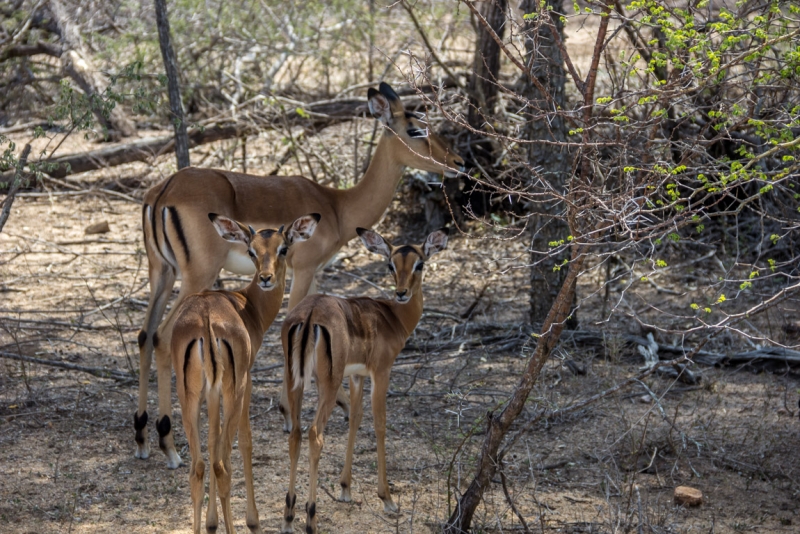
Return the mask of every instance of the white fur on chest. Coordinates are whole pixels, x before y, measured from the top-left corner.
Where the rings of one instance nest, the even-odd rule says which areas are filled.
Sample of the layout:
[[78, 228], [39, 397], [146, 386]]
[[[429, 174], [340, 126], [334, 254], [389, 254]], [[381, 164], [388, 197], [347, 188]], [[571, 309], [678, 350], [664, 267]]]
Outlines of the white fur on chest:
[[255, 267], [245, 249], [240, 250], [238, 248], [231, 248], [228, 253], [223, 268], [231, 272], [244, 275], [252, 275], [255, 271]]

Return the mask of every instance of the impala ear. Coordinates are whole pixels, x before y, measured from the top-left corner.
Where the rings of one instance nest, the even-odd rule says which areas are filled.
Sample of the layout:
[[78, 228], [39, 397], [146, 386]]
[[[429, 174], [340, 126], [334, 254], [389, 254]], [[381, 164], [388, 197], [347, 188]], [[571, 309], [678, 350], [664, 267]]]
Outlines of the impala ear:
[[433, 232], [427, 237], [425, 242], [423, 245], [423, 252], [427, 258], [445, 249], [447, 244], [449, 231], [446, 227]]
[[289, 245], [309, 239], [314, 233], [321, 218], [320, 214], [314, 213], [296, 219], [291, 225], [285, 234]]
[[373, 88], [369, 88], [368, 93], [368, 104], [369, 110], [373, 117], [388, 125], [392, 118], [392, 113], [390, 103], [386, 97]]
[[381, 236], [381, 235], [374, 231], [362, 228], [357, 228], [356, 231], [366, 248], [371, 252], [382, 255], [388, 258], [391, 256], [392, 245]]
[[241, 243], [249, 247], [254, 232], [249, 228], [234, 220], [209, 212], [208, 216], [220, 236], [227, 241], [237, 243]]
[[387, 98], [390, 102], [399, 101], [400, 99], [397, 94], [390, 85], [382, 81], [379, 85], [379, 92]]
[[395, 118], [401, 117], [405, 120], [405, 109], [403, 104], [396, 92], [386, 82], [381, 82], [378, 90], [371, 88], [368, 91], [368, 102], [370, 111], [372, 115], [386, 125], [391, 125]]

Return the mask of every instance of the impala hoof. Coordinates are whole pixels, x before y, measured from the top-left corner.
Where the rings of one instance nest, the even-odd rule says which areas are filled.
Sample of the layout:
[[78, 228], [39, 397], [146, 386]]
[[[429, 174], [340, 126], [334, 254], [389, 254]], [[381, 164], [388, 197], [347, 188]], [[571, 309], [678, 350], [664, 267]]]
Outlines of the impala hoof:
[[398, 507], [393, 501], [389, 500], [385, 500], [384, 503], [384, 512], [390, 514], [395, 514], [399, 512], [399, 508]]
[[145, 442], [144, 444], [136, 444], [136, 450], [134, 456], [139, 459], [145, 459], [149, 458], [150, 453], [149, 444]]
[[282, 534], [293, 534], [294, 531], [292, 527], [292, 523], [288, 523], [284, 521], [284, 522], [279, 532]]
[[167, 452], [167, 467], [170, 469], [176, 469], [183, 465], [181, 458], [176, 451], [172, 450]]

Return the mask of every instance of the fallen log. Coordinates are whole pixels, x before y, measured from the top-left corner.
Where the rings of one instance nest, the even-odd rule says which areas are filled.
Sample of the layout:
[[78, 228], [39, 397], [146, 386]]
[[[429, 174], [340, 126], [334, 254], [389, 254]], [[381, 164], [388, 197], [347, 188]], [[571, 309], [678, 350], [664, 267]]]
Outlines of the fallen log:
[[[736, 366], [740, 365], [761, 366], [771, 363], [780, 363], [792, 366], [800, 366], [800, 351], [793, 350], [780, 347], [763, 347], [758, 349], [730, 354], [726, 354], [702, 350], [696, 352], [692, 360], [695, 363], [707, 366]], [[615, 337], [622, 340], [631, 345], [648, 346], [649, 341], [643, 337], [627, 334], [606, 337], [601, 332], [583, 331], [572, 331], [563, 333], [562, 342], [571, 341], [577, 344], [598, 344], [604, 346], [610, 337]], [[683, 355], [692, 352], [692, 348], [662, 344], [658, 344], [658, 352], [661, 360], [670, 359], [661, 355], [664, 353]]]
[[111, 369], [107, 369], [77, 365], [59, 361], [42, 359], [11, 353], [0, 351], [0, 357], [20, 361], [69, 370], [87, 373], [100, 378], [111, 378], [118, 381], [129, 381], [135, 379], [135, 375], [125, 372]]
[[[278, 120], [282, 114], [286, 125], [304, 124], [307, 130], [312, 131], [354, 118], [366, 112], [366, 105], [362, 100], [350, 99], [314, 103], [281, 113], [251, 113], [248, 118], [253, 122], [211, 126], [189, 132], [190, 148], [217, 141], [255, 134], [260, 130], [282, 122]], [[150, 161], [156, 157], [173, 152], [175, 148], [174, 135], [144, 138], [126, 144], [39, 161], [42, 172], [56, 178], [63, 178], [70, 175], [133, 162]], [[0, 183], [9, 181], [13, 173], [0, 174]]]
[[[48, 164], [57, 164], [55, 168], [42, 171], [55, 178], [62, 178], [68, 175], [134, 162], [149, 161], [160, 155], [175, 152], [175, 142], [173, 134], [165, 136], [144, 138], [121, 146], [103, 148], [85, 153], [69, 155], [44, 161]], [[240, 135], [241, 129], [236, 126], [225, 126], [193, 131], [189, 136], [190, 147], [196, 146], [220, 140], [233, 138]]]

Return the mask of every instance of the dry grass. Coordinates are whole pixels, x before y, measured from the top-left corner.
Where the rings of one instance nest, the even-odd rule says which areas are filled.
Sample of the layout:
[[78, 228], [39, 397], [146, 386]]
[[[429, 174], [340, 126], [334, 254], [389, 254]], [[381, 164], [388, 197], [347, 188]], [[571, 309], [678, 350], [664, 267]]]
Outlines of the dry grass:
[[[532, 532], [795, 532], [800, 461], [797, 455], [796, 376], [753, 374], [703, 368], [703, 384], [692, 388], [656, 377], [566, 418], [539, 424], [527, 430], [501, 466], [508, 493]], [[480, 228], [469, 237], [457, 236], [426, 274], [426, 313], [394, 370], [388, 407], [388, 471], [402, 513], [395, 517], [384, 516], [376, 495], [375, 447], [368, 401], [356, 448], [354, 504], [335, 503], [346, 438], [346, 424], [337, 410], [329, 424], [320, 472], [320, 524], [325, 532], [436, 532], [454, 502], [451, 491], [468, 483], [482, 439], [483, 416], [501, 404], [516, 382], [534, 342], [523, 324], [527, 309], [527, 270], [514, 268], [524, 256], [524, 243], [480, 240]], [[147, 462], [134, 459], [131, 418], [136, 406], [136, 380], [117, 380], [5, 359], [0, 360], [0, 462], [5, 475], [0, 488], [0, 518], [7, 532], [189, 532], [190, 514], [187, 468], [168, 471], [158, 450]], [[0, 347], [2, 351], [126, 373], [139, 368], [136, 341], [147, 298], [146, 261], [141, 253], [139, 205], [102, 194], [19, 198], [0, 240]], [[629, 328], [623, 319], [601, 325], [610, 337], [604, 349], [564, 342], [546, 368], [531, 399], [530, 415], [539, 406], [565, 407], [634, 374], [642, 361], [636, 352], [612, 336]], [[288, 477], [287, 446], [276, 407], [281, 373], [279, 369], [256, 373], [251, 417], [254, 430], [256, 498], [265, 532], [277, 531]], [[323, 292], [380, 296], [371, 284], [387, 285], [383, 264], [353, 243], [319, 279]], [[82, 178], [138, 196], [141, 186], [170, 173], [171, 158], [150, 166], [136, 164]], [[476, 532], [511, 532], [522, 529], [498, 479], [476, 518]], [[412, 239], [423, 239], [422, 208], [406, 190], [400, 191], [380, 231]], [[597, 289], [602, 272], [581, 278], [583, 328], [597, 328], [604, 297]], [[702, 489], [707, 499], [703, 507], [687, 510], [672, 505], [672, 489], [681, 483]], [[664, 308], [685, 309], [685, 298], [665, 296], [646, 284], [630, 290], [631, 301], [657, 301]], [[268, 167], [280, 148], [263, 138], [247, 144], [255, 173]], [[234, 142], [203, 147], [207, 165], [238, 166]], [[234, 505], [237, 529], [243, 530], [245, 493], [238, 451], [234, 451]], [[267, 333], [256, 367], [280, 363], [278, 327]], [[111, 234], [85, 237], [83, 228], [101, 220], [110, 221]], [[176, 398], [177, 445], [185, 460], [188, 456]], [[658, 279], [660, 286], [680, 287], [682, 271]], [[574, 360], [588, 369], [585, 375], [572, 375], [565, 361]], [[307, 485], [305, 451], [301, 459], [300, 500]], [[307, 397], [303, 419], [309, 421], [315, 401]], [[713, 269], [696, 268], [694, 277], [712, 277]], [[731, 337], [718, 350], [735, 348], [740, 341]], [[244, 280], [227, 280], [227, 288], [244, 284]], [[155, 384], [151, 382], [151, 411], [155, 401]], [[351, 144], [336, 153], [353, 154]]]

